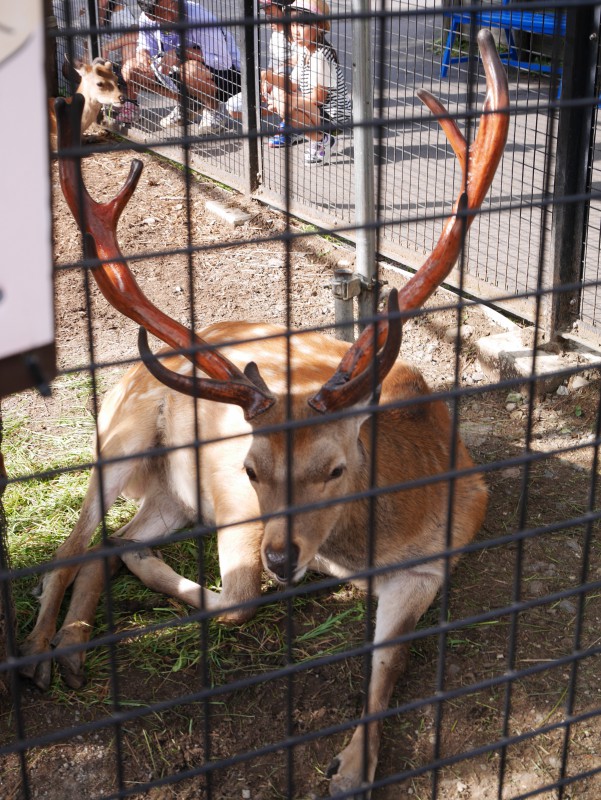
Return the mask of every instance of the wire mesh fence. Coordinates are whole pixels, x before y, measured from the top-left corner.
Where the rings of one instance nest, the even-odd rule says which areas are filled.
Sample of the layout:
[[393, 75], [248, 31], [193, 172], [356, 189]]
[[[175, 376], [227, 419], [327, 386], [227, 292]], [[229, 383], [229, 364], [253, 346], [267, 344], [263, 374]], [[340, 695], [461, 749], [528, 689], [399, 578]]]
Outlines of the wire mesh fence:
[[[601, 785], [601, 553], [597, 483], [601, 417], [597, 353], [568, 337], [549, 339], [560, 321], [594, 329], [597, 276], [595, 159], [596, 89], [560, 41], [588, 29], [584, 55], [596, 65], [599, 3], [450, 6], [416, 1], [369, 10], [361, 4], [308, 2], [278, 8], [295, 46], [306, 30], [326, 32], [353, 103], [354, 122], [295, 114], [293, 63], [270, 99], [257, 69], [269, 69], [274, 18], [251, 4], [198, 5], [159, 0], [159, 4], [53, 4], [59, 27], [48, 39], [75, 59], [76, 47], [120, 61], [122, 104], [106, 114], [104, 139], [78, 145], [78, 104], [58, 105], [59, 135], [52, 166], [57, 338], [60, 373], [49, 399], [29, 391], [2, 400], [9, 561], [0, 547], [2, 602], [13, 587], [17, 633], [7, 632], [8, 657], [0, 666], [8, 692], [0, 697], [0, 793], [7, 797], [317, 798], [331, 795], [359, 798], [598, 798]], [[372, 231], [377, 254], [403, 253], [410, 267], [432, 258], [465, 291], [426, 290], [381, 258], [368, 281], [352, 272], [355, 253], [348, 241]], [[474, 34], [480, 26], [495, 30], [508, 76], [508, 105], [497, 86], [485, 106], [486, 81]], [[357, 24], [367, 21], [373, 79], [369, 125], [357, 106]], [[355, 189], [368, 165], [356, 161], [362, 128], [373, 136], [374, 202], [359, 227]], [[137, 33], [142, 9], [158, 50], [134, 70], [112, 37]], [[208, 61], [214, 83], [240, 72], [240, 105], [200, 89]], [[348, 322], [356, 285], [362, 317], [353, 349], [338, 340], [335, 320]], [[427, 87], [448, 107], [447, 141], [431, 107], [420, 109], [413, 90]], [[139, 324], [176, 351], [157, 362], [137, 340]], [[526, 29], [526, 12], [553, 16], [553, 35]], [[495, 176], [492, 142], [507, 121], [507, 144]], [[333, 295], [334, 270], [350, 264], [352, 281]], [[531, 318], [530, 327], [502, 316], [491, 305]], [[566, 146], [581, 158], [573, 181], [567, 165]], [[294, 56], [309, 61], [317, 45], [311, 37]], [[473, 142], [467, 187], [462, 185], [462, 165]], [[521, 13], [511, 24], [479, 14]], [[203, 174], [246, 192], [236, 196]], [[326, 134], [338, 141], [328, 154]]]

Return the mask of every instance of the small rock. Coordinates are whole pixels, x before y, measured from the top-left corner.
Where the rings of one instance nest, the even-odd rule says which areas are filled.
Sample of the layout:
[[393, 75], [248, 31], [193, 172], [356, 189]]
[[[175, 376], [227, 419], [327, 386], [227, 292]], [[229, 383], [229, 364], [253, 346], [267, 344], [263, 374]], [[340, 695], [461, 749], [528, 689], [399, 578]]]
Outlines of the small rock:
[[580, 390], [578, 389], [584, 388], [590, 385], [590, 381], [580, 375], [574, 375], [570, 380], [568, 384], [568, 388], [573, 391]]
[[562, 600], [559, 604], [559, 608], [567, 613], [572, 614], [576, 613], [576, 605], [572, 602], [568, 600]]
[[251, 791], [248, 789], [243, 789], [242, 792], [242, 796], [243, 800], [250, 800], [251, 796]]
[[522, 395], [518, 392], [510, 392], [506, 398], [506, 403], [511, 404], [511, 403], [517, 405], [522, 403], [523, 399]]
[[569, 391], [568, 387], [562, 384], [557, 388], [556, 393], [559, 396], [567, 396], [569, 395]]
[[471, 422], [466, 421], [460, 424], [460, 430], [461, 436], [465, 443], [469, 447], [477, 447], [483, 444], [491, 435], [491, 428], [488, 424]]
[[210, 200], [205, 202], [205, 207], [208, 212], [215, 215], [233, 227], [238, 226], [248, 221], [252, 218], [252, 215], [246, 212], [241, 209], [228, 207], [217, 201]]
[[457, 664], [450, 664], [448, 667], [448, 674], [449, 678], [453, 678], [457, 677], [460, 673], [461, 671], [461, 667]]
[[146, 225], [152, 225], [156, 223], [156, 218], [152, 217], [148, 217], [143, 220], [141, 224]]
[[[457, 339], [458, 330], [456, 325], [448, 327], [444, 332], [443, 337], [445, 341], [452, 343]], [[474, 331], [473, 327], [466, 325], [461, 325], [459, 328], [459, 335], [460, 339], [465, 339], [469, 338], [473, 335]]]
[[505, 407], [507, 411], [513, 411], [517, 408], [517, 404], [513, 402], [509, 402], [511, 403], [507, 403]]
[[543, 596], [546, 592], [545, 591], [545, 584], [541, 581], [532, 581], [528, 583], [529, 590], [532, 597], [539, 597]]

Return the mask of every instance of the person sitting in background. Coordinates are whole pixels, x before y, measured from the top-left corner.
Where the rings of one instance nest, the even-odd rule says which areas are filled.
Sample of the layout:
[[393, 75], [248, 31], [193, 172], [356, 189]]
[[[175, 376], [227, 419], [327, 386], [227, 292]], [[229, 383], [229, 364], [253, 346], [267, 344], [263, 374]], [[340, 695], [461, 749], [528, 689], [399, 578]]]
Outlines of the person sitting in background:
[[[178, 0], [139, 0], [139, 5], [144, 9], [139, 19], [140, 31], [135, 56], [123, 64], [122, 73], [127, 85], [129, 98], [135, 102], [140, 87], [148, 88], [176, 101], [171, 111], [160, 123], [163, 128], [181, 125], [183, 118], [181, 106], [181, 82], [185, 83], [189, 97], [203, 109], [200, 122], [190, 127], [191, 135], [204, 135], [216, 133], [224, 126], [221, 104], [240, 90], [241, 84], [239, 51], [229, 30], [211, 24], [217, 22], [216, 18], [198, 3], [187, 0], [183, 3], [184, 19], [190, 26], [183, 35], [173, 30], [161, 30], [161, 23], [171, 24], [180, 21]], [[124, 107], [124, 117], [117, 120], [129, 125], [137, 111], [131, 103]]]
[[131, 9], [131, 3], [109, 2], [109, 0], [99, 0], [99, 23], [109, 28], [119, 29], [117, 33], [102, 35], [101, 40], [101, 55], [105, 60], [109, 60], [115, 65], [121, 65], [127, 61], [132, 60], [135, 56], [138, 38], [137, 29], [129, 32], [122, 29], [138, 27]]
[[[284, 24], [285, 9], [292, 4], [295, 0], [259, 0], [259, 7], [270, 21], [271, 31], [268, 48], [267, 68], [261, 71], [260, 79], [261, 93], [261, 100], [264, 109], [267, 105], [275, 105], [277, 96], [281, 90], [274, 85], [273, 76], [290, 76], [295, 59], [294, 54], [295, 48], [291, 42], [289, 25]], [[304, 140], [304, 136], [285, 136], [281, 130], [275, 135], [270, 137], [268, 141], [270, 147], [282, 147], [299, 140]], [[229, 113], [234, 119], [241, 121], [242, 117], [242, 94], [239, 93], [228, 100], [226, 106]], [[280, 122], [280, 129], [284, 128], [286, 123]]]
[[305, 156], [306, 162], [312, 164], [327, 164], [335, 147], [338, 128], [351, 122], [352, 111], [351, 102], [341, 66], [335, 50], [326, 38], [326, 34], [330, 29], [330, 22], [326, 17], [331, 13], [326, 0], [296, 0], [288, 8], [288, 13], [292, 16], [291, 29], [292, 41], [297, 45], [296, 62], [289, 80], [285, 76], [271, 75], [271, 86], [280, 90], [277, 94], [270, 92], [271, 99], [267, 107], [279, 114], [290, 126], [301, 129], [309, 140], [309, 148]]

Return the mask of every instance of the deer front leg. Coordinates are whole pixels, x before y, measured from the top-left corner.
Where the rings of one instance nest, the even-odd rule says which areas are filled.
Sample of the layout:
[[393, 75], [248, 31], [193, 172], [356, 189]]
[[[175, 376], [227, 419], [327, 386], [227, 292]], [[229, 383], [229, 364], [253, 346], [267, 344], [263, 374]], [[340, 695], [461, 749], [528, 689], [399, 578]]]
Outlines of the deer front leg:
[[[91, 636], [99, 600], [105, 585], [106, 574], [103, 559], [99, 558], [83, 564], [75, 579], [70, 605], [62, 627], [50, 643], [55, 649], [53, 656], [60, 669], [62, 678], [71, 689], [80, 689], [85, 683], [84, 663], [86, 655], [85, 651], [69, 653], [61, 652], [61, 649], [74, 644], [83, 644], [88, 642]], [[108, 577], [112, 578], [122, 564], [118, 555], [108, 558]], [[97, 551], [100, 547], [94, 547], [89, 552]]]
[[[21, 645], [20, 651], [23, 656], [48, 654], [48, 658], [35, 664], [25, 665], [19, 669], [22, 675], [32, 680], [40, 689], [45, 690], [49, 687], [51, 676], [51, 644], [56, 632], [57, 619], [65, 592], [75, 578], [79, 570], [79, 565], [64, 567], [59, 567], [45, 574], [41, 582], [41, 590], [39, 594], [40, 608], [34, 628]], [[83, 553], [101, 519], [101, 508], [111, 506], [118, 493], [125, 470], [132, 469], [128, 464], [125, 468], [119, 465], [104, 471], [104, 504], [100, 501], [97, 472], [92, 471], [89, 487], [77, 522], [71, 534], [55, 553], [53, 560], [57, 562]]]
[[[57, 619], [65, 592], [77, 573], [77, 567], [56, 569], [48, 573], [43, 577], [41, 590], [39, 594], [40, 608], [34, 629], [30, 633], [19, 647], [21, 655], [27, 656], [47, 654], [47, 658], [36, 663], [27, 664], [20, 667], [20, 674], [32, 680], [35, 685], [43, 691], [49, 688], [51, 677], [51, 641], [55, 634]], [[60, 557], [58, 552], [56, 558]]]
[[[63, 679], [70, 688], [80, 688], [85, 682], [84, 666], [86, 655], [85, 650], [67, 654], [61, 653], [61, 649], [69, 645], [87, 643], [92, 635], [98, 602], [105, 587], [105, 566], [102, 558], [87, 561], [81, 568], [76, 578], [69, 608], [61, 629], [51, 641], [55, 650], [54, 657], [60, 668]], [[161, 494], [159, 487], [151, 487], [149, 494], [150, 500], [145, 499], [132, 520], [120, 529], [110, 540], [114, 545], [131, 538], [149, 539], [158, 538], [188, 523], [187, 516], [178, 505], [171, 500], [168, 494]], [[116, 554], [108, 559], [109, 578], [113, 576], [121, 564], [121, 558]]]
[[222, 582], [222, 590], [220, 594], [220, 606], [223, 610], [219, 617], [220, 621], [232, 625], [244, 623], [254, 616], [257, 607], [251, 602], [259, 597], [261, 592], [262, 563], [261, 558], [261, 542], [264, 528], [262, 523], [257, 522], [223, 527], [219, 529], [218, 536], [219, 559]]
[[[417, 622], [431, 604], [440, 586], [440, 576], [414, 570], [405, 570], [383, 581], [378, 588], [378, 603], [374, 643], [379, 644], [398, 637], [413, 630]], [[331, 778], [330, 795], [334, 796], [354, 789], [358, 790], [356, 797], [362, 800], [371, 796], [370, 790], [359, 791], [373, 782], [377, 765], [382, 725], [381, 720], [358, 726], [349, 743], [333, 761], [328, 771]], [[365, 713], [376, 713], [387, 709], [393, 689], [406, 663], [409, 649], [408, 644], [396, 645], [375, 649], [372, 658], [372, 670]]]

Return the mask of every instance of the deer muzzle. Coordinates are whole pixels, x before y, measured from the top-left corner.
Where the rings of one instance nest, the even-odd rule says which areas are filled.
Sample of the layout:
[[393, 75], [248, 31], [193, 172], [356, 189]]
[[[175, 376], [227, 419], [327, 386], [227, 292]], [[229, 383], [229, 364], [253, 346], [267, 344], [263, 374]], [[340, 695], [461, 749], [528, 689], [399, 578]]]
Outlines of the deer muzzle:
[[286, 547], [282, 549], [275, 549], [267, 546], [264, 551], [264, 565], [267, 571], [271, 573], [280, 583], [287, 583], [296, 579], [301, 576], [295, 576], [298, 568], [299, 549], [297, 545], [291, 543], [290, 547]]

